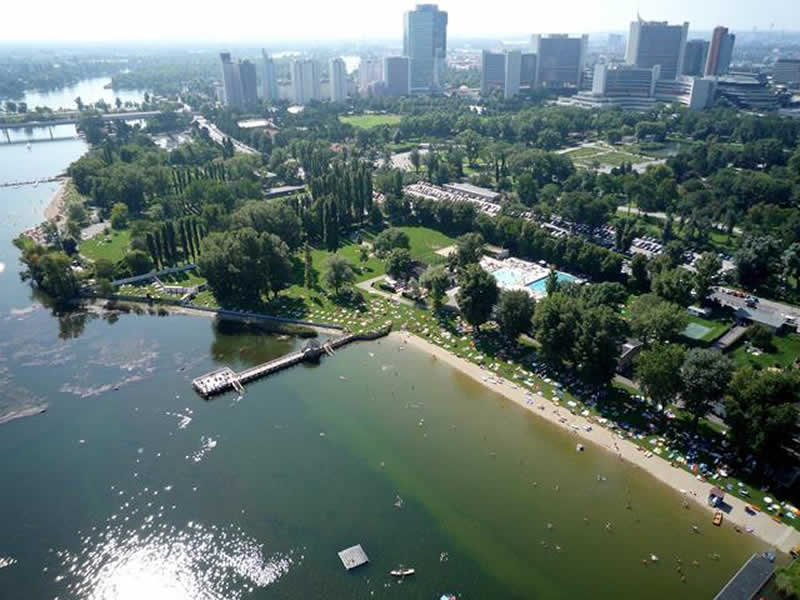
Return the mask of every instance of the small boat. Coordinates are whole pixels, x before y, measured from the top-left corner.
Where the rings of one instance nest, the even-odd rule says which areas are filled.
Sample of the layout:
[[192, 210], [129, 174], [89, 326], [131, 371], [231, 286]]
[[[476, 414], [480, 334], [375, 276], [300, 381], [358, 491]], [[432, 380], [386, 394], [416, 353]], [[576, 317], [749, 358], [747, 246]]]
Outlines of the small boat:
[[660, 561], [659, 560], [658, 556], [654, 554], [651, 554], [650, 556], [650, 560], [655, 563], [656, 562]]
[[411, 568], [400, 568], [389, 571], [389, 574], [396, 577], [404, 577], [412, 575], [415, 573], [415, 569]]
[[717, 526], [721, 526], [721, 525], [723, 521], [723, 513], [720, 511], [716, 511], [713, 518], [712, 523], [713, 525]]

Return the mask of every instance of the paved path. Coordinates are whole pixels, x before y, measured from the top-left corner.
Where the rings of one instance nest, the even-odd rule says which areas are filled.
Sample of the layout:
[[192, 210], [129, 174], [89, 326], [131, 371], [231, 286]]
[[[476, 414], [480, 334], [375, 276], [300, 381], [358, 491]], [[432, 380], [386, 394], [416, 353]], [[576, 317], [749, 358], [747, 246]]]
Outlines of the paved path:
[[[792, 316], [800, 322], [800, 307], [793, 305], [770, 300], [762, 298], [760, 298], [756, 308], [763, 311], [784, 315]], [[747, 308], [745, 298], [741, 298], [724, 292], [724, 288], [718, 287], [713, 292], [712, 297], [724, 305], [730, 306], [734, 308]]]
[[356, 284], [356, 287], [372, 294], [378, 295], [391, 300], [400, 302], [410, 306], [415, 306], [414, 302], [398, 293], [391, 293], [372, 287], [372, 284], [385, 278], [385, 275], [381, 275], [376, 277], [366, 280]]

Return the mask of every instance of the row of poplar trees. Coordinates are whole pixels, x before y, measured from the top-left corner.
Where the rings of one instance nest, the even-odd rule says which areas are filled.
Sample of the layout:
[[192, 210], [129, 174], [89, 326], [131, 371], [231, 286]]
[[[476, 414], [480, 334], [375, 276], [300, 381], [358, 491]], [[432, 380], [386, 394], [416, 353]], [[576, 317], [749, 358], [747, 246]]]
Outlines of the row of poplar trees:
[[195, 261], [200, 253], [200, 242], [206, 234], [205, 227], [193, 217], [164, 222], [160, 228], [146, 234], [146, 243], [153, 262], [161, 268], [174, 265], [181, 259]]

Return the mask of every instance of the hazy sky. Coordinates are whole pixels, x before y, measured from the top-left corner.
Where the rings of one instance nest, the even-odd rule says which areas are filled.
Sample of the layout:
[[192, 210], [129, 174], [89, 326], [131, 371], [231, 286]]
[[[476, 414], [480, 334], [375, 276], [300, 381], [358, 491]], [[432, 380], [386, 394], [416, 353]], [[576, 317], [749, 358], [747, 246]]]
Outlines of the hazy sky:
[[[402, 13], [416, 3], [405, 0], [140, 0], [132, 1], [85, 0], [75, 3], [62, 0], [40, 0], [32, 4], [18, 0], [4, 2], [2, 39], [6, 41], [34, 41], [193, 40], [228, 43], [255, 41], [269, 45], [269, 40], [378, 39], [400, 39], [402, 34]], [[629, 21], [639, 12], [647, 20], [690, 21], [692, 30], [709, 30], [719, 23], [736, 30], [769, 29], [800, 30], [800, 12], [797, 0], [485, 0], [444, 0], [438, 5], [449, 12], [449, 36], [503, 37], [538, 32], [591, 32], [627, 29]]]

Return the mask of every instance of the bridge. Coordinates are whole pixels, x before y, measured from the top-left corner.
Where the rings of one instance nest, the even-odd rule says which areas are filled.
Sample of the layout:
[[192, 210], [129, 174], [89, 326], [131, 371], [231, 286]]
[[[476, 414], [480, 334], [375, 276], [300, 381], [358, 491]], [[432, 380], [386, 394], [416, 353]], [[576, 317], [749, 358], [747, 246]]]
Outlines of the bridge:
[[[63, 118], [47, 120], [37, 120], [18, 122], [0, 122], [0, 129], [4, 130], [32, 128], [47, 128], [62, 125], [77, 124], [82, 114], [78, 112], [72, 112], [70, 113], [63, 113]], [[159, 114], [163, 111], [138, 111], [136, 112], [128, 112], [108, 113], [100, 115], [100, 119], [106, 122], [124, 120], [124, 121], [145, 119]]]

